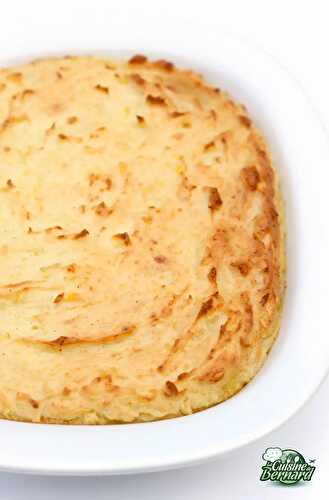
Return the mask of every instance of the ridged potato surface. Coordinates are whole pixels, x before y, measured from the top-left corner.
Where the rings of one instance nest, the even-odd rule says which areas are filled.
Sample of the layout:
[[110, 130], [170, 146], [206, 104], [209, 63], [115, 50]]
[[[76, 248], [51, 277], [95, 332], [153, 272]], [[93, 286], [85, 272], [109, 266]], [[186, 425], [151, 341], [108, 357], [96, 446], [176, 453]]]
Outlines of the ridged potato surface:
[[0, 360], [0, 416], [10, 419], [39, 422], [100, 424], [152, 420], [188, 414], [223, 401], [241, 389], [259, 370], [277, 334], [283, 287], [283, 229], [277, 177], [267, 146], [242, 105], [235, 104], [226, 93], [210, 86], [198, 75], [162, 60], [151, 62], [141, 55], [124, 61], [93, 57], [73, 57], [39, 60], [22, 66], [0, 69]]

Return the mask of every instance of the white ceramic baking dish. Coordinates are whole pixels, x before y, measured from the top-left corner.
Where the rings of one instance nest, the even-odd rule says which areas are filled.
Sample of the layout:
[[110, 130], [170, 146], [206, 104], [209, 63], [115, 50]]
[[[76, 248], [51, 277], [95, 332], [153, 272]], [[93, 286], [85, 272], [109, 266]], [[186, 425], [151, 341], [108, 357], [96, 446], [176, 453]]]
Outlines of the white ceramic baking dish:
[[319, 121], [298, 85], [279, 65], [261, 51], [218, 31], [215, 20], [196, 24], [172, 16], [165, 21], [154, 16], [143, 17], [130, 16], [112, 17], [105, 11], [98, 14], [90, 24], [87, 8], [74, 20], [74, 2], [68, 3], [66, 8], [48, 18], [37, 13], [28, 16], [28, 6], [22, 3], [20, 15], [3, 17], [0, 21], [0, 65], [14, 64], [35, 57], [61, 54], [97, 53], [115, 55], [129, 55], [136, 52], [172, 60], [179, 65], [198, 70], [217, 86], [229, 91], [234, 98], [244, 103], [257, 124], [264, 132], [273, 151], [275, 161], [281, 176], [286, 207], [287, 225], [288, 286], [280, 335], [264, 367], [255, 379], [238, 394], [224, 403], [194, 415], [152, 423], [106, 426], [61, 426], [18, 423], [0, 420], [0, 470], [56, 474], [110, 474], [142, 472], [183, 466], [221, 455], [248, 444], [275, 429], [289, 418], [309, 399], [325, 376], [329, 363], [328, 307], [329, 205], [328, 187], [329, 157], [326, 137]]

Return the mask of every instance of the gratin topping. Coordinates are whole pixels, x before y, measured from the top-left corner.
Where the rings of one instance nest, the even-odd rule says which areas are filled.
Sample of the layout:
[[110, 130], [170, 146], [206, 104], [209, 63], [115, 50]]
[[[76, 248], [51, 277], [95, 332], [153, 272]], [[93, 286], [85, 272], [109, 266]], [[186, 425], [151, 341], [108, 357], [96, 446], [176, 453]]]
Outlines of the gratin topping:
[[0, 253], [0, 298], [1, 316], [0, 349], [0, 415], [23, 420], [96, 423], [155, 419], [189, 413], [227, 398], [248, 382], [261, 365], [273, 340], [282, 292], [282, 235], [280, 231], [277, 181], [267, 147], [242, 106], [233, 102], [225, 93], [206, 84], [198, 74], [178, 69], [164, 59], [153, 62], [138, 54], [127, 62], [89, 57], [71, 57], [35, 61], [22, 67], [0, 69]]

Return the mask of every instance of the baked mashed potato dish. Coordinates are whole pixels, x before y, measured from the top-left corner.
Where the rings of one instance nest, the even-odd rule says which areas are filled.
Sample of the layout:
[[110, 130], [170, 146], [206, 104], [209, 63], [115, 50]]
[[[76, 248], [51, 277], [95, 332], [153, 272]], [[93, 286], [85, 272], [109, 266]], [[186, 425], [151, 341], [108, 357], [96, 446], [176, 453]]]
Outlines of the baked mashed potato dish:
[[207, 84], [197, 73], [179, 69], [164, 59], [153, 62], [138, 54], [127, 61], [93, 57], [72, 57], [38, 60], [22, 66], [0, 69], [0, 300], [1, 320], [0, 343], [0, 416], [8, 419], [47, 423], [100, 424], [147, 421], [189, 414], [226, 400], [248, 383], [261, 367], [277, 335], [284, 282], [282, 213], [277, 178], [266, 144], [242, 105], [234, 103], [226, 93]]

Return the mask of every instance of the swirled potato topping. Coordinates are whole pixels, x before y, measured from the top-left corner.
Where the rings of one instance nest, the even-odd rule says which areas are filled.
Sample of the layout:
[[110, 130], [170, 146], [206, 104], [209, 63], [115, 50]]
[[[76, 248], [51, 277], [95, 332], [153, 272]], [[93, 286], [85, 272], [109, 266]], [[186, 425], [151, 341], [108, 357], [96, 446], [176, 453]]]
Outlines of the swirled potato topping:
[[226, 93], [207, 84], [197, 73], [179, 69], [165, 60], [151, 61], [139, 54], [126, 61], [94, 57], [72, 57], [38, 60], [18, 67], [0, 69], [0, 313], [0, 416], [23, 421], [94, 424], [145, 421], [188, 414], [223, 401], [241, 389], [258, 372], [276, 336], [283, 289], [283, 228], [277, 176], [266, 144], [242, 105], [235, 103]]

